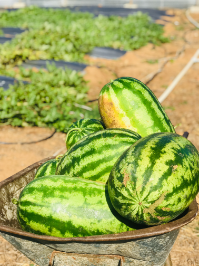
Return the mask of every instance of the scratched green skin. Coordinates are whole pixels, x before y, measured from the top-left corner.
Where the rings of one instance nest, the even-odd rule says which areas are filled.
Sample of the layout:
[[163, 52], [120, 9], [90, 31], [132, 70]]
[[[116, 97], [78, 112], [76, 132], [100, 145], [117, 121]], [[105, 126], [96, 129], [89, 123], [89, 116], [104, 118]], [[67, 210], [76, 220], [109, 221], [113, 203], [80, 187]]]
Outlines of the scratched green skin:
[[20, 195], [18, 203], [17, 214], [19, 222], [23, 230], [41, 235], [46, 235], [58, 237], [79, 237], [95, 235], [112, 234], [135, 230], [127, 225], [130, 223], [124, 219], [117, 213], [115, 211], [110, 202], [107, 190], [107, 186], [104, 184], [73, 177], [59, 176], [52, 175], [50, 176], [42, 177], [34, 180], [27, 185], [23, 190]]
[[[107, 128], [115, 127], [119, 127], [131, 129], [139, 134], [143, 137], [158, 132], [171, 132], [175, 133], [174, 127], [162, 107], [158, 100], [151, 90], [143, 83], [135, 78], [127, 77], [121, 77], [105, 85], [102, 89], [100, 93], [99, 109], [101, 116], [102, 120]], [[117, 111], [114, 111], [114, 115], [112, 117], [110, 114], [113, 110], [113, 106], [117, 106]], [[109, 99], [109, 106], [104, 101], [105, 97]], [[115, 120], [117, 120], [117, 126], [114, 126]]]
[[194, 199], [199, 191], [199, 155], [197, 150], [191, 142], [183, 137], [173, 133], [156, 133], [139, 140], [134, 144], [118, 159], [109, 176], [108, 185], [109, 196], [114, 207], [122, 216], [138, 224], [154, 225], [166, 223], [175, 218], [186, 210], [186, 209]]

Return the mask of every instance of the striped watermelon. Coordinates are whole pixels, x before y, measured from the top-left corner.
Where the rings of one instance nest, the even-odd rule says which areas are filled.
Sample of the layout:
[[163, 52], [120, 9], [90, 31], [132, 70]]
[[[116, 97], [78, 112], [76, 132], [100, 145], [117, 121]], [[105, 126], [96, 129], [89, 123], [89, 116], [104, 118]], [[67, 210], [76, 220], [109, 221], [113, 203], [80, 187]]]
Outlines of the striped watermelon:
[[124, 217], [138, 224], [155, 225], [168, 222], [184, 212], [196, 196], [199, 190], [199, 153], [192, 143], [183, 137], [173, 133], [156, 133], [143, 138], [130, 147], [118, 160], [111, 172], [108, 182], [108, 190], [111, 201], [115, 209]]
[[74, 176], [95, 181], [107, 182], [110, 172], [114, 164], [121, 154], [134, 143], [141, 138], [138, 134], [130, 130], [126, 129], [108, 129], [96, 132], [85, 137], [81, 140], [74, 144], [62, 158], [57, 166], [56, 175], [65, 175], [73, 177]]
[[68, 149], [85, 136], [89, 134], [93, 133], [100, 130], [103, 130], [104, 128], [102, 124], [99, 120], [93, 119], [81, 119], [72, 124], [69, 128], [66, 138], [66, 145], [67, 149]]
[[37, 234], [61, 237], [77, 237], [108, 234], [130, 231], [135, 230], [124, 223], [125, 221], [114, 209], [111, 205], [108, 195], [106, 185], [95, 182], [73, 177], [59, 176], [46, 176], [32, 181], [24, 188], [20, 195], [18, 203], [17, 212], [19, 222], [23, 230]]
[[50, 175], [54, 175], [56, 171], [56, 166], [57, 168], [58, 163], [60, 160], [61, 159], [59, 155], [57, 158], [49, 160], [44, 163], [38, 168], [36, 173], [34, 179], [45, 176]]
[[134, 78], [127, 77], [123, 77], [115, 80], [105, 85], [102, 89], [100, 93], [99, 102], [99, 109], [101, 117], [107, 129], [108, 128], [127, 128], [132, 130], [138, 133], [143, 137], [157, 132], [171, 132], [175, 133], [174, 127], [172, 125], [168, 117], [156, 97], [153, 93], [145, 84], [138, 80]]

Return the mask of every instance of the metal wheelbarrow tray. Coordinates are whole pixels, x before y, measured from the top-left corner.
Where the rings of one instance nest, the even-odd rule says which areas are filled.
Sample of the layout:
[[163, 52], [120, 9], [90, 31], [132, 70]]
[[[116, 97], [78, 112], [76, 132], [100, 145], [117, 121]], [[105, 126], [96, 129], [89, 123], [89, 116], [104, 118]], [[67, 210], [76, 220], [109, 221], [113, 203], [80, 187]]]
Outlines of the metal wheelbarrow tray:
[[55, 157], [49, 157], [30, 166], [10, 177], [0, 183], [0, 235], [8, 241], [26, 256], [40, 266], [77, 266], [92, 266], [120, 266], [163, 266], [178, 235], [180, 228], [193, 220], [196, 216], [198, 210], [196, 201], [192, 202], [187, 210], [179, 217], [173, 221], [163, 225], [155, 226], [117, 234], [82, 237], [66, 238], [38, 235], [21, 230], [20, 226], [17, 219], [17, 206], [12, 203], [13, 198], [19, 198], [20, 193], [27, 184], [34, 179], [37, 168], [46, 161]]

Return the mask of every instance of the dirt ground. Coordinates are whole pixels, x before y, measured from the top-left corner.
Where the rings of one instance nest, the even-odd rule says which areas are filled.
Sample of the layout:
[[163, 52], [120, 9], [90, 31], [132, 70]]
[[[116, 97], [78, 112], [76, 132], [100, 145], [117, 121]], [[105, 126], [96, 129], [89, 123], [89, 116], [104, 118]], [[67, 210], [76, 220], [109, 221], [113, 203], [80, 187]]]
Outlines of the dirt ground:
[[[172, 37], [172, 42], [161, 45], [156, 47], [151, 44], [136, 51], [128, 52], [124, 56], [117, 60], [112, 60], [96, 59], [87, 57], [87, 59], [92, 66], [86, 68], [85, 78], [89, 83], [89, 91], [88, 95], [90, 100], [94, 100], [98, 98], [99, 93], [102, 87], [111, 80], [123, 76], [129, 76], [137, 78], [147, 84], [157, 97], [161, 95], [179, 73], [185, 66], [193, 56], [199, 47], [199, 29], [196, 29], [187, 19], [184, 11], [175, 10], [171, 10], [171, 14], [175, 13], [175, 17], [167, 18], [162, 18], [168, 21], [165, 26], [165, 34]], [[188, 71], [180, 81], [162, 104], [165, 110], [172, 122], [176, 127], [176, 132], [181, 135], [185, 130], [190, 133], [188, 138], [199, 150], [199, 63], [195, 63]], [[26, 144], [0, 145], [0, 181], [8, 177], [35, 162], [49, 156], [61, 154], [65, 152], [65, 134], [60, 133], [56, 133], [53, 137], [45, 141], [32, 144]], [[182, 228], [178, 237], [171, 251], [172, 266], [199, 266], [199, 215], [193, 222]], [[52, 130], [40, 128], [13, 128], [9, 126], [0, 126], [0, 141], [9, 142], [18, 142], [34, 141], [42, 139], [52, 134]], [[23, 266], [32, 264], [29, 260], [18, 251], [13, 248], [8, 242], [0, 237], [0, 266]], [[193, 18], [199, 22], [199, 14], [191, 14]]]

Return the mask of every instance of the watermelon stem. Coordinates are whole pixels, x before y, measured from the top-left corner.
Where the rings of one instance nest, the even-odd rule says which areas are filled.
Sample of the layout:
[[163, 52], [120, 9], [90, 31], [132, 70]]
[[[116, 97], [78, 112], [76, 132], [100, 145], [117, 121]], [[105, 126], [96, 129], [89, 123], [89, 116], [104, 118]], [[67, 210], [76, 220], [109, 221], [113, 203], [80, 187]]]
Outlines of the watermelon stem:
[[189, 132], [184, 132], [183, 135], [183, 137], [187, 139], [189, 135]]

